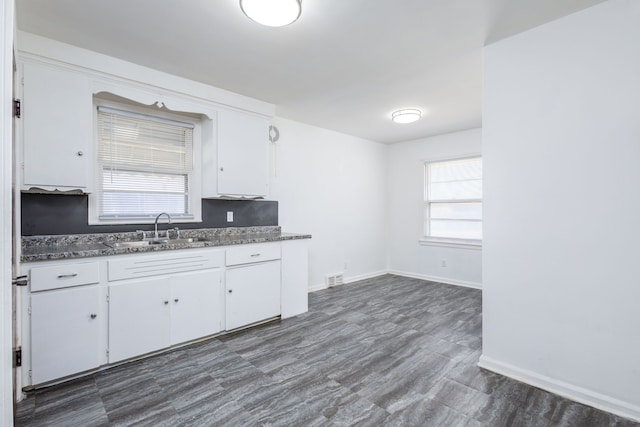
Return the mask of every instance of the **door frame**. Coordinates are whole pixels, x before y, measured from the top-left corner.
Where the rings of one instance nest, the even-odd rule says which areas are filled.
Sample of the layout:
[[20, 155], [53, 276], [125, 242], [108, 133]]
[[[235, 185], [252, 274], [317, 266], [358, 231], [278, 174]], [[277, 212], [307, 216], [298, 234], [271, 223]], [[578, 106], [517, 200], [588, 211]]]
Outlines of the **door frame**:
[[0, 210], [2, 221], [0, 225], [0, 281], [1, 285], [0, 292], [0, 412], [0, 424], [9, 426], [13, 424], [14, 400], [13, 379], [13, 355], [12, 348], [13, 344], [12, 297], [13, 288], [12, 281], [12, 248], [13, 244], [12, 221], [13, 206], [12, 201], [13, 153], [13, 86], [14, 64], [15, 11], [15, 0], [2, 0], [0, 11], [0, 22], [2, 26], [0, 33], [0, 41], [2, 45], [2, 54], [0, 58], [0, 141], [2, 153], [0, 168]]

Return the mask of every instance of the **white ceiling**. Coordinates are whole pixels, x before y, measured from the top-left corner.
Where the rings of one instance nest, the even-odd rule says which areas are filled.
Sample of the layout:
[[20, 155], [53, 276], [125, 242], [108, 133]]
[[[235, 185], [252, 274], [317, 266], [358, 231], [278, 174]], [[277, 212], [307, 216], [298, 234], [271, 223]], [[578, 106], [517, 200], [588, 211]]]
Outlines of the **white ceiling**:
[[[290, 26], [279, 28], [262, 27], [243, 15], [236, 0], [17, 0], [17, 20], [19, 29], [99, 52], [275, 104], [278, 116], [383, 143], [393, 143], [481, 126], [482, 68], [482, 46], [603, 1], [598, 0], [304, 0], [301, 18]], [[420, 108], [425, 114], [422, 120], [406, 125], [391, 123], [390, 113], [399, 108]]]

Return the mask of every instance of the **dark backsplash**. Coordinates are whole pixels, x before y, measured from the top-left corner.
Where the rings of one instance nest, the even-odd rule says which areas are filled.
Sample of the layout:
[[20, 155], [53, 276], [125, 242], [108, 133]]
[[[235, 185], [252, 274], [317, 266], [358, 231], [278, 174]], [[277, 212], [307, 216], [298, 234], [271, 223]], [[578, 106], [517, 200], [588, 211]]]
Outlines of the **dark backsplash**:
[[[21, 193], [21, 231], [23, 236], [101, 233], [125, 232], [139, 230], [150, 230], [154, 228], [152, 224], [112, 225], [88, 225], [88, 195], [39, 194]], [[264, 226], [278, 226], [278, 201], [250, 200], [236, 200], [202, 199], [202, 222], [175, 224], [182, 229], [237, 227]], [[231, 224], [226, 221], [226, 211], [233, 211], [234, 220]], [[162, 223], [166, 223], [166, 218], [161, 218]]]

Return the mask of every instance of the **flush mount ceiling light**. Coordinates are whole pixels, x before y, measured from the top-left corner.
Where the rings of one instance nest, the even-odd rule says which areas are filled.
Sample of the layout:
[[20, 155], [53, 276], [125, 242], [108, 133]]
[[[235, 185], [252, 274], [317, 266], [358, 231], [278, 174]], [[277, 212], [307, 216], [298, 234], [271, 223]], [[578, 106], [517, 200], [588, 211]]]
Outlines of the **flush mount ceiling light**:
[[403, 124], [415, 122], [421, 118], [421, 111], [417, 109], [401, 109], [403, 110], [398, 110], [392, 113], [392, 121], [396, 123], [401, 123]]
[[266, 26], [277, 27], [289, 25], [298, 19], [301, 13], [301, 0], [240, 0], [240, 6], [244, 14], [252, 20]]

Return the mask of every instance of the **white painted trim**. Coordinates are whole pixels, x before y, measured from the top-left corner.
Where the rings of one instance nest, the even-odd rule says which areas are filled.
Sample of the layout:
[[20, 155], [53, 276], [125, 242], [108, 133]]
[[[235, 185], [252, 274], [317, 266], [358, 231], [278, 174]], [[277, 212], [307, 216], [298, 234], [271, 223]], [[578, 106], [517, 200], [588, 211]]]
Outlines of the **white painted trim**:
[[382, 270], [380, 271], [374, 272], [355, 276], [345, 277], [344, 282], [346, 284], [354, 282], [368, 279], [381, 276], [386, 274], [389, 272], [386, 270]]
[[309, 286], [308, 291], [310, 293], [316, 292], [322, 290], [327, 289], [327, 285], [323, 283], [322, 284]]
[[174, 91], [242, 110], [256, 113], [272, 118], [275, 114], [275, 106], [266, 102], [191, 80], [180, 77], [109, 56], [22, 31], [18, 31], [16, 43], [21, 55], [27, 56], [34, 55], [39, 58], [48, 58], [61, 63], [86, 70], [97, 71], [104, 76], [117, 79], [122, 78], [142, 84], [164, 90], [168, 88]]
[[400, 271], [394, 270], [388, 270], [387, 273], [400, 276], [424, 280], [441, 283], [458, 286], [476, 289], [482, 289], [482, 283], [471, 282], [449, 278], [442, 277], [432, 276], [421, 274]]
[[[362, 280], [364, 280], [384, 275], [389, 272], [383, 269], [382, 271], [347, 277], [344, 278], [344, 284], [347, 284]], [[321, 283], [321, 284], [310, 286], [308, 291], [310, 293], [326, 289], [329, 289], [325, 283]]]
[[[482, 289], [482, 284], [480, 283], [470, 282], [447, 278], [425, 275], [394, 270], [383, 270], [381, 271], [345, 278], [345, 284], [381, 276], [386, 274], [390, 274], [405, 277], [412, 278], [446, 284], [476, 289]], [[327, 289], [327, 285], [323, 283], [309, 287], [309, 293]]]
[[0, 343], [0, 425], [9, 426], [13, 425], [13, 372], [12, 349], [13, 342], [12, 333], [12, 287], [11, 283], [12, 273], [12, 178], [13, 123], [12, 110], [13, 84], [13, 56], [14, 24], [15, 20], [14, 9], [15, 4], [14, 0], [3, 0], [0, 7], [0, 20], [2, 24], [0, 32], [0, 40], [2, 47], [2, 53], [0, 59], [0, 148], [1, 152], [0, 179], [0, 210], [2, 221], [0, 228]]
[[480, 367], [514, 379], [521, 382], [534, 386], [574, 401], [588, 405], [601, 410], [638, 421], [640, 421], [640, 406], [639, 406], [605, 395], [553, 378], [482, 355], [479, 360], [478, 365]]
[[440, 156], [430, 156], [426, 158], [422, 158], [421, 161], [423, 164], [440, 162], [456, 160], [462, 160], [472, 158], [479, 158], [483, 156], [481, 152], [474, 151], [460, 154], [455, 154]]
[[418, 240], [421, 246], [432, 246], [453, 248], [457, 249], [478, 250], [482, 250], [482, 240], [460, 239], [451, 239], [428, 237], [424, 237]]

